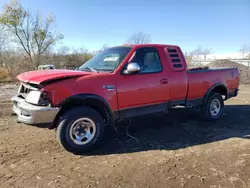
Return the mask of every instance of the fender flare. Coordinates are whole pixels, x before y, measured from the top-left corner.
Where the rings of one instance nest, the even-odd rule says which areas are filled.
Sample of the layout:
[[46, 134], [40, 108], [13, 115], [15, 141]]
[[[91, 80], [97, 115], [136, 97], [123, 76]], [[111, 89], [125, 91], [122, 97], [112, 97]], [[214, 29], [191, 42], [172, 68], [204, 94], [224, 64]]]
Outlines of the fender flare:
[[[88, 102], [90, 105], [92, 101], [93, 102], [95, 102], [95, 106], [97, 106], [101, 108], [104, 108], [108, 117], [108, 123], [111, 123], [111, 125], [114, 121], [114, 117], [113, 112], [109, 104], [103, 97], [93, 94], [76, 94], [78, 95], [74, 95], [67, 98], [58, 105], [59, 108], [63, 108], [66, 104], [69, 104], [73, 102], [80, 101], [81, 101], [82, 104], [87, 104], [88, 106]], [[89, 102], [90, 100], [91, 102]]]
[[218, 87], [223, 87], [226, 91], [226, 100], [228, 97], [228, 90], [225, 84], [221, 82], [215, 84], [211, 87], [210, 88], [206, 93], [204, 96], [204, 104], [205, 104], [208, 98], [214, 89]]

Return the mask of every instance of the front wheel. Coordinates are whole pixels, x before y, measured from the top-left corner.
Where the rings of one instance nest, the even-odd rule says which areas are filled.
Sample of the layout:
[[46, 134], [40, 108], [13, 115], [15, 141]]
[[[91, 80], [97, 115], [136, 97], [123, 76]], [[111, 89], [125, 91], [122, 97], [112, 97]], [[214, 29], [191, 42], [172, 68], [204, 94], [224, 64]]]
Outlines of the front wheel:
[[204, 105], [201, 109], [201, 115], [202, 119], [209, 121], [214, 121], [219, 119], [223, 113], [224, 107], [224, 101], [222, 97], [219, 93], [212, 93], [208, 98], [208, 99]]
[[104, 132], [105, 122], [99, 113], [95, 110], [89, 107], [77, 107], [65, 112], [60, 119], [56, 132], [57, 138], [61, 145], [68, 151], [76, 154], [86, 152], [91, 150], [98, 146], [101, 142]]

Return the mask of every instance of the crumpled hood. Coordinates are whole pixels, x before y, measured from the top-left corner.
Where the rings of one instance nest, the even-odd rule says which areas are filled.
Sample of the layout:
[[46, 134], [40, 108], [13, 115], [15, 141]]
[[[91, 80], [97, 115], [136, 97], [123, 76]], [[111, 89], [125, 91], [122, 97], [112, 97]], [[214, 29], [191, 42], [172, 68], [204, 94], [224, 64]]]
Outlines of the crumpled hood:
[[43, 82], [45, 82], [59, 79], [70, 78], [79, 77], [89, 75], [94, 73], [92, 72], [77, 71], [71, 70], [65, 70], [55, 69], [53, 70], [42, 70], [25, 72], [17, 76], [17, 79], [22, 82], [29, 83], [40, 84]]

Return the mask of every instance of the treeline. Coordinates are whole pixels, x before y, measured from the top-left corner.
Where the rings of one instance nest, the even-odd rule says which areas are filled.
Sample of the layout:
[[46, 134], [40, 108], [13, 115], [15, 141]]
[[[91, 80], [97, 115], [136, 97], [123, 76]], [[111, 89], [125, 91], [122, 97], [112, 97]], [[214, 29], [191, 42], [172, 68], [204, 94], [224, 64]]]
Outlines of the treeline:
[[[25, 71], [36, 70], [40, 64], [53, 64], [56, 68], [73, 69], [81, 65], [92, 57], [97, 53], [108, 47], [107, 45], [103, 45], [98, 51], [90, 51], [87, 49], [73, 49], [66, 46], [58, 47], [64, 39], [64, 35], [56, 31], [55, 25], [56, 19], [51, 15], [43, 16], [38, 12], [33, 12], [20, 4], [17, 0], [10, 0], [10, 2], [4, 5], [0, 15], [0, 80], [4, 79], [7, 77], [13, 78], [18, 74]], [[208, 55], [212, 53], [212, 49], [208, 48], [199, 47], [189, 52], [185, 52], [185, 56], [188, 61], [195, 60], [206, 60]], [[125, 43], [151, 43], [151, 35], [142, 32], [138, 32], [131, 35]], [[240, 50], [243, 59], [250, 58], [250, 48], [244, 44]]]
[[[2, 12], [0, 15], [0, 79], [7, 77], [13, 78], [18, 74], [25, 71], [36, 70], [40, 64], [53, 64], [56, 68], [73, 69], [81, 65], [91, 58], [97, 53], [108, 47], [107, 45], [103, 45], [98, 51], [90, 51], [86, 49], [73, 49], [66, 46], [58, 47], [64, 38], [63, 34], [57, 32], [55, 28], [55, 19], [51, 14], [44, 17], [38, 12], [33, 12], [23, 6], [16, 0], [11, 0], [9, 3], [4, 5]], [[143, 32], [139, 32], [132, 35], [125, 43], [151, 43], [150, 35], [144, 34]]]
[[58, 68], [75, 68], [90, 59], [97, 52], [90, 52], [86, 49], [81, 49], [73, 50], [66, 46], [62, 46], [55, 50], [55, 46], [59, 44], [64, 38], [63, 34], [57, 32], [55, 28], [55, 20], [52, 15], [50, 15], [43, 17], [38, 13], [31, 12], [29, 9], [25, 8], [16, 0], [12, 0], [8, 5], [6, 3], [0, 16], [0, 68], [1, 66], [0, 75], [0, 80], [7, 76], [6, 75], [12, 78], [21, 72], [37, 69], [39, 65], [46, 64], [54, 64]]

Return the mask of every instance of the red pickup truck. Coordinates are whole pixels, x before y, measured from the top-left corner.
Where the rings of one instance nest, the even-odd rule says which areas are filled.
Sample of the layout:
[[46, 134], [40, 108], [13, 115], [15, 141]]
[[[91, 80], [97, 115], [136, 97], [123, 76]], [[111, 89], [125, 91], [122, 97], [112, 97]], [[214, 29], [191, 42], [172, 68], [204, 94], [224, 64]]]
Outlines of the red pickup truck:
[[57, 137], [62, 146], [68, 151], [74, 153], [79, 153], [87, 151], [99, 145], [102, 140], [106, 126], [113, 125], [119, 120], [152, 113], [165, 112], [172, 108], [179, 106], [190, 108], [200, 108], [201, 116], [204, 120], [213, 121], [219, 119], [223, 112], [224, 104], [224, 100], [237, 96], [239, 84], [239, 72], [237, 68], [209, 69], [188, 69], [185, 59], [180, 47], [174, 45], [152, 44], [142, 44], [138, 45], [124, 45], [108, 48], [101, 52], [85, 63], [76, 70], [45, 70], [25, 72], [17, 76], [21, 83], [17, 95], [12, 97], [14, 113], [18, 115], [18, 121], [27, 124], [35, 125], [48, 124], [49, 128], [56, 128]]

